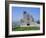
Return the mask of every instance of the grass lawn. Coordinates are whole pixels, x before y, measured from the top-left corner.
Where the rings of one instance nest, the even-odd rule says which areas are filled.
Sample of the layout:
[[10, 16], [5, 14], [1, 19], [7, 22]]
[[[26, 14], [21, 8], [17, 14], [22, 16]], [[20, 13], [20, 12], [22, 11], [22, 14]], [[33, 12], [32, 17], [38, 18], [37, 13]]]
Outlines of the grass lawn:
[[19, 27], [19, 26], [11, 29], [14, 31], [23, 31], [34, 30], [40, 30], [40, 27], [29, 27], [31, 26], [27, 27], [29, 26], [25, 27]]

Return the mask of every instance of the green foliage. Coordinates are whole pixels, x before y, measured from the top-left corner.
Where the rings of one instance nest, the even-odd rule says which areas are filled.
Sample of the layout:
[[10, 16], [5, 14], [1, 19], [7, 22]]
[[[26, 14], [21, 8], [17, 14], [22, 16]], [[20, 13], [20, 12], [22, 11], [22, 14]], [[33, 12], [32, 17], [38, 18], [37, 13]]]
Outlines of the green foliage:
[[40, 27], [19, 27], [19, 26], [15, 28], [12, 28], [14, 32], [15, 31], [23, 31], [34, 30], [40, 30]]

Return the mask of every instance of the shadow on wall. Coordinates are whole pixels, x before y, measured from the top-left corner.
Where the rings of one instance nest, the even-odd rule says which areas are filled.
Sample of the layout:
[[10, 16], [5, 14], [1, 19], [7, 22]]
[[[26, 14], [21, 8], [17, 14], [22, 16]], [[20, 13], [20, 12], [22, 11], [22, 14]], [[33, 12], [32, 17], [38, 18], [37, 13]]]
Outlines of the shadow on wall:
[[10, 38], [21, 38], [19, 37], [7, 37]]

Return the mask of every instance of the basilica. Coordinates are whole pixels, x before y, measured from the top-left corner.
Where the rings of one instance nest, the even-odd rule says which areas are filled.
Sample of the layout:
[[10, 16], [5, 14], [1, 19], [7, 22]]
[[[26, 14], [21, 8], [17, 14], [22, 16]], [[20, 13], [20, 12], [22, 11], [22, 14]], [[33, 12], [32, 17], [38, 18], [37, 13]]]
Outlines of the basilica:
[[24, 26], [30, 26], [34, 24], [35, 24], [33, 16], [28, 13], [25, 11], [23, 13], [23, 18], [19, 21], [21, 21], [21, 25]]

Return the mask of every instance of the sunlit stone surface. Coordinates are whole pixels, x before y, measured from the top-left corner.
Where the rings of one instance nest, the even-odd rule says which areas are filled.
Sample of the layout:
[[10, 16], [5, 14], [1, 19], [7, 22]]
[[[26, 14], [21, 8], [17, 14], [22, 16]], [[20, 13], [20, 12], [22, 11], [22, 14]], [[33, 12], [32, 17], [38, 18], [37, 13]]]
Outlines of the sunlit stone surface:
[[23, 19], [21, 19], [21, 26], [33, 26], [38, 24], [34, 22], [34, 20], [33, 16], [29, 14], [25, 11], [24, 11], [23, 15]]

